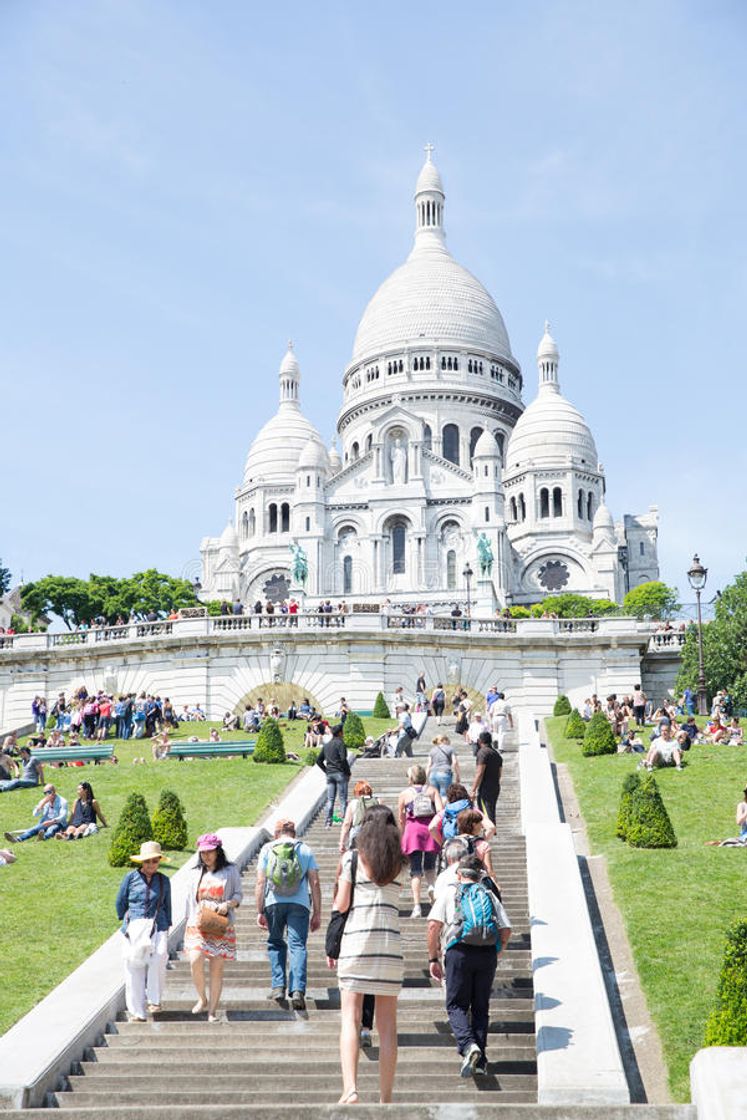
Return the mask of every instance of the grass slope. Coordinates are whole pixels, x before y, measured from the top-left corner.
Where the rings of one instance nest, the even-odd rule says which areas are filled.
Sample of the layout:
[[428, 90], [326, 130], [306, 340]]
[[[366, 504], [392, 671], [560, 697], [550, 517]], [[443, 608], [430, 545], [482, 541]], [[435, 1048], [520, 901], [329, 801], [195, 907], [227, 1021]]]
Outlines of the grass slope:
[[723, 951], [725, 929], [733, 920], [747, 916], [744, 886], [747, 869], [747, 851], [704, 847], [705, 841], [735, 835], [734, 811], [747, 777], [747, 747], [694, 746], [687, 755], [687, 764], [681, 773], [671, 768], [656, 770], [656, 778], [679, 843], [674, 850], [633, 850], [615, 837], [615, 825], [623, 778], [635, 768], [640, 756], [625, 755], [582, 758], [580, 742], [563, 738], [565, 717], [546, 720], [555, 760], [568, 765], [594, 854], [605, 855], [616, 902], [622, 912], [648, 1005], [660, 1032], [669, 1071], [670, 1090], [676, 1101], [689, 1101], [689, 1061], [702, 1045], [705, 1020], [713, 1007]]
[[[14, 847], [19, 860], [11, 866], [0, 868], [0, 940], [4, 948], [0, 1001], [0, 1033], [4, 1032], [75, 968], [117, 928], [113, 899], [126, 869], [110, 867], [106, 858], [114, 827], [128, 794], [136, 790], [144, 795], [151, 816], [163, 788], [174, 789], [184, 804], [191, 845], [200, 833], [225, 826], [245, 826], [253, 824], [299, 770], [299, 764], [267, 765], [239, 759], [152, 762], [150, 740], [111, 740], [120, 764], [45, 769], [45, 780], [53, 782], [72, 808], [78, 782], [88, 779], [110, 827], [82, 841], [64, 843], [54, 840], [42, 843], [32, 840]], [[39, 788], [0, 794], [0, 834], [32, 824], [32, 810], [42, 795]], [[299, 752], [306, 724], [282, 722], [286, 750]], [[171, 739], [183, 739], [195, 734], [204, 739], [213, 724], [183, 724]], [[365, 720], [367, 734], [379, 735], [392, 721]], [[177, 851], [172, 858], [176, 866], [186, 861], [190, 853]], [[221, 733], [223, 741], [256, 736]], [[132, 765], [135, 757], [146, 756], [146, 765]]]

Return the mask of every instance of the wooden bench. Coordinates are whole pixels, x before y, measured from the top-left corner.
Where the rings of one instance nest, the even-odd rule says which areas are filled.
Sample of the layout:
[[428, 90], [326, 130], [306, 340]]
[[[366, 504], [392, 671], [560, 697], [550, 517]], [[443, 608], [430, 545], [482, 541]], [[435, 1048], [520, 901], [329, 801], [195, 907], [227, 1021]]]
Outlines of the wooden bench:
[[32, 756], [43, 764], [49, 762], [71, 762], [80, 761], [97, 763], [111, 760], [114, 754], [114, 747], [103, 745], [83, 745], [75, 747], [63, 747], [36, 748], [32, 749]]
[[240, 755], [245, 759], [254, 753], [256, 740], [235, 740], [216, 742], [209, 741], [189, 742], [175, 742], [170, 745], [169, 753], [166, 757], [182, 760], [187, 757], [207, 758]]

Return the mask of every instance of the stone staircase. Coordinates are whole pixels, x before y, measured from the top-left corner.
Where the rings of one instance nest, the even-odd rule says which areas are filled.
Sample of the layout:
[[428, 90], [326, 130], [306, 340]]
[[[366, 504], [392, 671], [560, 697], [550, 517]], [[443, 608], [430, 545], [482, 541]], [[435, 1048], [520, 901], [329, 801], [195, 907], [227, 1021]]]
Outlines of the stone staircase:
[[[269, 976], [264, 933], [256, 926], [253, 899], [254, 866], [245, 875], [245, 901], [237, 916], [238, 961], [226, 964], [220, 1023], [208, 1024], [204, 1016], [190, 1016], [195, 997], [186, 960], [171, 962], [163, 1012], [145, 1025], [118, 1021], [69, 1078], [67, 1091], [56, 1093], [50, 1104], [80, 1115], [115, 1107], [136, 1111], [165, 1105], [173, 1117], [192, 1107], [220, 1109], [265, 1106], [332, 1104], [342, 1090], [338, 1049], [339, 997], [335, 974], [325, 966], [322, 931], [310, 936], [306, 1014], [268, 1002]], [[493, 842], [494, 864], [513, 927], [512, 941], [498, 966], [492, 994], [488, 1077], [463, 1080], [458, 1076], [459, 1062], [445, 1012], [442, 990], [429, 980], [425, 940], [426, 918], [410, 919], [410, 890], [402, 891], [401, 908], [405, 956], [405, 980], [399, 1003], [399, 1054], [394, 1103], [528, 1104], [536, 1101], [536, 1061], [524, 843], [519, 830], [519, 791], [516, 747], [508, 746], [496, 837]], [[359, 760], [353, 777], [369, 779], [379, 800], [395, 807], [410, 760]], [[319, 861], [325, 916], [329, 913], [338, 852], [339, 827], [326, 831], [320, 814], [305, 836]], [[377, 1038], [372, 1048], [361, 1052], [359, 1086], [363, 1103], [378, 1099]], [[474, 766], [469, 750], [460, 751], [464, 779], [469, 780]], [[417, 743], [416, 752], [424, 756], [427, 746]]]

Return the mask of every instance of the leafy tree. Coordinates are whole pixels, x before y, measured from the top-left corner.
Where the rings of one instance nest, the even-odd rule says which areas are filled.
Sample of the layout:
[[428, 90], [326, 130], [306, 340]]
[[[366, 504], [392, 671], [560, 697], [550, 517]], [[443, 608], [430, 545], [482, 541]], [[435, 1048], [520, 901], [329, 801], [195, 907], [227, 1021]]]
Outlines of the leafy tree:
[[377, 694], [373, 710], [373, 717], [377, 719], [389, 719], [391, 714], [382, 691]]
[[640, 619], [645, 616], [649, 616], [654, 619], [667, 619], [676, 613], [681, 607], [676, 590], [659, 581], [648, 581], [632, 589], [626, 594], [623, 604], [623, 613]]
[[603, 712], [596, 712], [586, 725], [583, 742], [582, 753], [585, 757], [607, 754], [615, 754], [617, 750], [617, 745], [614, 733], [609, 721]]
[[255, 763], [283, 763], [286, 759], [283, 736], [277, 721], [271, 717], [267, 717], [263, 722], [257, 738], [255, 750], [252, 757]]
[[359, 716], [354, 711], [349, 711], [344, 723], [343, 734], [343, 741], [346, 746], [351, 749], [359, 749], [364, 745], [366, 736], [363, 723]]
[[35, 618], [43, 614], [54, 614], [61, 618], [69, 630], [93, 618], [104, 617], [112, 624], [119, 616], [135, 615], [142, 618], [153, 611], [160, 617], [174, 609], [195, 605], [197, 601], [191, 582], [150, 569], [129, 577], [120, 578], [91, 574], [88, 580], [69, 577], [49, 575], [24, 586], [21, 592], [22, 606]]
[[554, 703], [553, 716], [570, 715], [572, 708], [569, 700], [566, 695], [559, 695]]
[[108, 856], [109, 864], [114, 867], [130, 866], [130, 857], [138, 852], [143, 842], [153, 839], [152, 827], [146, 803], [142, 794], [133, 792], [127, 798], [113, 835]]
[[616, 835], [623, 840], [627, 840], [630, 819], [632, 799], [633, 795], [640, 785], [640, 775], [635, 771], [626, 776], [623, 782], [621, 795], [616, 824]]
[[[562, 619], [598, 617], [619, 612], [619, 604], [607, 599], [593, 599], [584, 595], [569, 592], [550, 596], [531, 607], [531, 616], [537, 618], [545, 614], [553, 614]], [[516, 615], [513, 617], [526, 617]]]
[[626, 841], [632, 848], [673, 848], [677, 846], [677, 840], [668, 814], [653, 774], [647, 772], [638, 785], [631, 793], [628, 817], [626, 824]]
[[164, 849], [175, 850], [182, 850], [187, 847], [188, 835], [188, 829], [183, 806], [177, 794], [169, 790], [162, 790], [160, 796], [158, 805], [153, 815], [152, 820], [153, 839], [159, 842]]
[[509, 612], [512, 619], [525, 619], [531, 617], [531, 612], [529, 608], [520, 605], [509, 607]]
[[[707, 692], [711, 696], [724, 687], [733, 697], [736, 708], [747, 707], [747, 571], [738, 574], [734, 582], [725, 588], [715, 605], [715, 619], [703, 626], [704, 666]], [[695, 691], [697, 687], [698, 667], [697, 629], [694, 625], [688, 628], [682, 652], [681, 668], [677, 680], [677, 688], [681, 691], [688, 686]]]
[[2, 561], [0, 558], [0, 601], [2, 601], [3, 596], [11, 589], [12, 577], [10, 570], [2, 565]]
[[90, 594], [88, 583], [75, 577], [55, 576], [49, 575], [37, 581], [24, 585], [21, 591], [21, 601], [23, 608], [35, 618], [43, 614], [54, 614], [61, 618], [69, 630], [76, 627], [82, 622], [88, 620], [95, 614]]
[[578, 710], [574, 708], [570, 714], [564, 728], [564, 737], [567, 739], [583, 739], [585, 735], [586, 725]]
[[747, 1046], [747, 919], [738, 920], [727, 932], [725, 952], [718, 986], [718, 1005], [707, 1021], [704, 1042], [704, 1046]]

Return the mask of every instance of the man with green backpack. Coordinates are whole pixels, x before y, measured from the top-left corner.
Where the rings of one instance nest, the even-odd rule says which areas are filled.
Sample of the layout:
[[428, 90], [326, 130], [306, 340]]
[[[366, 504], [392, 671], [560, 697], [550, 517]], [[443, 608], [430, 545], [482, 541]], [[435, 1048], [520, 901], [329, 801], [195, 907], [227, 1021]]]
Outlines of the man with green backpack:
[[321, 919], [321, 892], [317, 862], [312, 851], [304, 842], [297, 839], [295, 821], [284, 819], [276, 823], [273, 840], [264, 845], [259, 855], [255, 895], [258, 926], [268, 930], [268, 954], [270, 963], [272, 989], [268, 998], [280, 1002], [285, 999], [286, 991], [290, 994], [293, 1010], [304, 1011], [306, 1006], [305, 999], [307, 968], [307, 940], [309, 931], [319, 930]]

